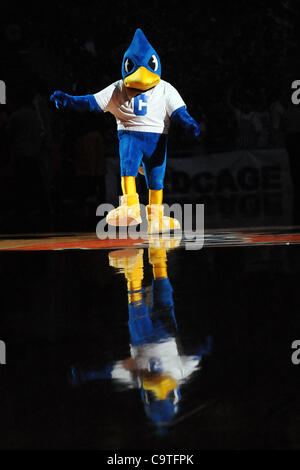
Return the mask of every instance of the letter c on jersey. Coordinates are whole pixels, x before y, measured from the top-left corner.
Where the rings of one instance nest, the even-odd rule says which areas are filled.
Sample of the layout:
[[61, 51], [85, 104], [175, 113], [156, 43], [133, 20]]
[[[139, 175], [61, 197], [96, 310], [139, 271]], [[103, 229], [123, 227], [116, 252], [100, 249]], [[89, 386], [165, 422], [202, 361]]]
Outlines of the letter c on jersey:
[[145, 116], [147, 113], [147, 105], [148, 97], [145, 95], [142, 94], [137, 96], [134, 99], [134, 114], [138, 116]]

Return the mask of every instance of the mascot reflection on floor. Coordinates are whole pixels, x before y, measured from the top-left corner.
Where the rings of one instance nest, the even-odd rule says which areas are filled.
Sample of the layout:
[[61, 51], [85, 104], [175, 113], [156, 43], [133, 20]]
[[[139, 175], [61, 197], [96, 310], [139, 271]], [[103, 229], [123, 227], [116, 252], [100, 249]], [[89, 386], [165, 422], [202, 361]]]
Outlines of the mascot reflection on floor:
[[167, 251], [175, 247], [180, 241], [173, 239], [164, 240], [160, 238], [154, 241], [148, 249], [148, 261], [152, 265], [153, 279], [151, 288], [143, 289], [144, 265], [144, 249], [127, 249], [112, 251], [109, 255], [110, 266], [118, 269], [127, 279], [130, 344], [131, 357], [113, 364], [101, 370], [83, 370], [79, 368], [71, 367], [71, 382], [74, 387], [87, 382], [108, 379], [115, 380], [129, 387], [139, 388], [146, 413], [155, 426], [158, 433], [163, 434], [178, 412], [178, 406], [181, 398], [180, 385], [186, 382], [193, 372], [200, 369], [200, 363], [203, 356], [211, 353], [211, 338], [207, 337], [204, 345], [198, 347], [196, 354], [191, 356], [181, 355], [177, 343], [178, 333], [174, 310], [173, 293], [167, 272]]

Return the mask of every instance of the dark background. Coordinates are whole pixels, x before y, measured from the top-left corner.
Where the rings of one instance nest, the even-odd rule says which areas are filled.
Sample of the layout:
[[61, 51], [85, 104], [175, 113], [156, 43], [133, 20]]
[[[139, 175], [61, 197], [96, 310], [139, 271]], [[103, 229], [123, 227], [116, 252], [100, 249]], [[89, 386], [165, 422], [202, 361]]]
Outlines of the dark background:
[[[1, 49], [0, 78], [7, 83], [7, 105], [0, 108], [1, 156], [1, 233], [80, 230], [95, 229], [95, 207], [105, 200], [105, 188], [106, 160], [108, 156], [118, 156], [115, 120], [112, 115], [91, 115], [57, 111], [49, 100], [51, 93], [57, 89], [73, 94], [95, 93], [121, 77], [121, 65], [123, 54], [130, 43], [136, 28], [140, 27], [159, 54], [162, 62], [162, 78], [171, 83], [179, 90], [192, 116], [207, 128], [199, 139], [191, 139], [179, 129], [171, 130], [169, 144], [169, 158], [175, 158], [178, 151], [191, 151], [199, 155], [241, 149], [286, 147], [291, 119], [286, 118], [291, 106], [291, 83], [298, 78], [299, 62], [299, 30], [300, 4], [298, 0], [221, 2], [213, 0], [206, 2], [154, 1], [149, 5], [136, 0], [116, 2], [39, 3], [34, 6], [9, 2], [2, 7], [0, 22], [1, 26]], [[240, 129], [236, 109], [254, 116], [260, 123], [260, 131]], [[292, 155], [298, 141], [300, 129], [298, 110], [293, 109], [293, 134], [289, 147]], [[20, 129], [27, 122], [27, 135], [21, 135]], [[279, 122], [274, 123], [279, 106]], [[25, 141], [31, 135], [30, 149]], [[295, 168], [294, 174], [299, 172], [297, 160]], [[26, 107], [27, 113], [19, 114]]]

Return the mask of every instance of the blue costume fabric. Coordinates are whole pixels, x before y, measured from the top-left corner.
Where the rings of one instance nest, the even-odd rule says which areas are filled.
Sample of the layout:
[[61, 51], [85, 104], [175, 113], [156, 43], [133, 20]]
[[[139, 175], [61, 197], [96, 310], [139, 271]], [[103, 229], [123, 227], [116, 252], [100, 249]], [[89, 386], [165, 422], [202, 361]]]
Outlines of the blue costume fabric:
[[[139, 167], [142, 163], [144, 169], [147, 187], [150, 189], [157, 190], [163, 189], [166, 165], [167, 149], [167, 135], [147, 132], [139, 132], [120, 130], [122, 131], [118, 131], [120, 160], [121, 176], [137, 176]], [[134, 154], [135, 158], [131, 158]]]
[[[142, 400], [144, 404], [145, 410], [148, 417], [152, 422], [158, 426], [158, 430], [159, 434], [165, 434], [166, 430], [162, 425], [169, 423], [171, 423], [175, 416], [177, 412], [177, 406], [172, 403], [174, 402], [167, 400], [155, 400], [147, 402], [145, 398], [145, 393], [143, 389], [141, 389], [141, 394]], [[178, 395], [180, 396], [179, 388], [178, 390]]]
[[50, 99], [55, 102], [56, 109], [64, 108], [65, 109], [71, 109], [77, 111], [102, 112], [101, 108], [98, 105], [94, 95], [74, 96], [69, 95], [59, 91], [57, 91], [52, 94]]
[[195, 121], [189, 114], [185, 106], [184, 106], [177, 109], [172, 113], [171, 117], [171, 121], [180, 125], [189, 133], [195, 136], [196, 138], [200, 133], [200, 127]]
[[129, 304], [129, 327], [131, 343], [132, 346], [137, 346], [149, 343], [154, 343], [164, 341], [174, 336], [174, 330], [177, 331], [177, 326], [174, 313], [174, 307], [172, 295], [172, 288], [168, 278], [153, 280], [152, 287], [152, 302], [150, 307], [147, 305], [145, 297], [140, 301]]
[[72, 387], [78, 387], [83, 383], [96, 381], [100, 380], [111, 379], [113, 367], [114, 366], [108, 365], [103, 369], [99, 370], [95, 369], [85, 370], [81, 368], [71, 367], [69, 375], [69, 381]]

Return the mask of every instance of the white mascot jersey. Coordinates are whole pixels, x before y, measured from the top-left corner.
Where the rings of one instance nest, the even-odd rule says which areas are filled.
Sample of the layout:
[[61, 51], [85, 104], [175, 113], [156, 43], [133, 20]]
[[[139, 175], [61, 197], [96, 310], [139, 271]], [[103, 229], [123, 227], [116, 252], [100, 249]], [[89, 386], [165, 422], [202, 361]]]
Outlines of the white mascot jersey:
[[139, 346], [131, 347], [131, 356], [135, 361], [136, 369], [135, 374], [131, 371], [124, 369], [122, 360], [115, 363], [112, 372], [112, 378], [123, 383], [133, 387], [136, 386], [136, 371], [141, 371], [150, 370], [149, 367], [150, 363], [155, 361], [160, 364], [163, 374], [166, 374], [178, 381], [179, 384], [186, 381], [195, 371], [201, 369], [201, 357], [197, 356], [180, 356], [178, 350], [175, 338], [171, 338], [160, 343], [149, 343]]
[[170, 126], [170, 117], [175, 110], [186, 105], [177, 90], [168, 82], [162, 80], [153, 88], [130, 99], [128, 98], [125, 87], [122, 80], [118, 80], [104, 89], [94, 95], [98, 105], [104, 112], [109, 112], [115, 116], [117, 123], [117, 130], [123, 130], [167, 134]]

